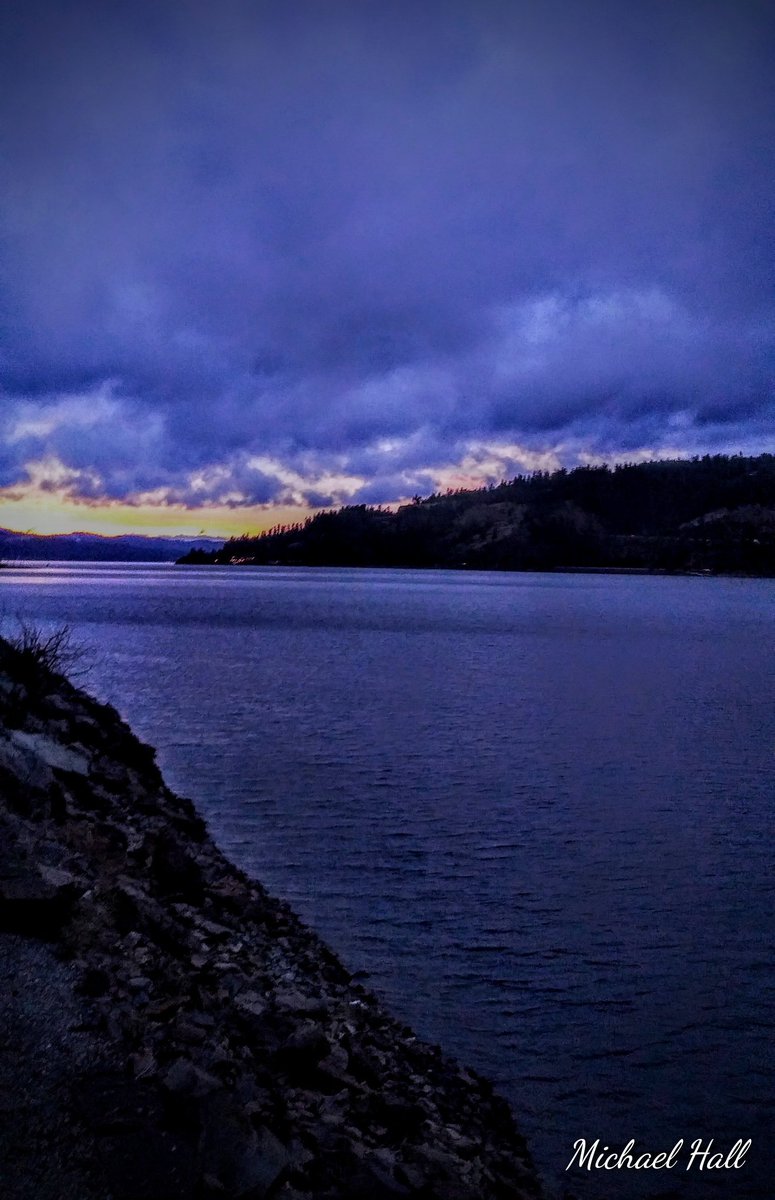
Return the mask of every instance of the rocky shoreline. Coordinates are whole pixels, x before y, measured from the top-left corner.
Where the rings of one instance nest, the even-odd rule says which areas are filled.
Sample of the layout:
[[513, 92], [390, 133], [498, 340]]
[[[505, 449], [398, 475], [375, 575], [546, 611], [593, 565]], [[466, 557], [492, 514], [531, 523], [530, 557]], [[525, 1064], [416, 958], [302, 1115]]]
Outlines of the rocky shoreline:
[[445, 1057], [391, 1017], [291, 910], [234, 867], [216, 847], [192, 804], [166, 788], [150, 748], [138, 741], [116, 712], [74, 687], [35, 653], [0, 640], [0, 967], [4, 991], [0, 1081], [4, 1093], [0, 1164], [7, 1200], [204, 1200], [208, 1197], [369, 1200], [529, 1200], [543, 1193], [509, 1108], [486, 1080]]

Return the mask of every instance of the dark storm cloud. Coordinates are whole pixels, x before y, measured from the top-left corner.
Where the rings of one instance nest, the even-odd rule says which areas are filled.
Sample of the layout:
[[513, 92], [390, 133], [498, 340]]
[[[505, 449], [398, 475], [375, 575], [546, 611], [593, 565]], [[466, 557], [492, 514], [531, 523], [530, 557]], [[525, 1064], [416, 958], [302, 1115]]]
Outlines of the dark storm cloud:
[[621, 452], [637, 444], [690, 450], [772, 436], [773, 296], [773, 28], [766, 3], [661, 2], [429, 3], [42, 3], [5, 4], [1, 44], [3, 184], [0, 273], [5, 332], [0, 360], [6, 444], [0, 464], [5, 482], [15, 482], [29, 460], [56, 459], [111, 497], [164, 488], [187, 502], [257, 502], [304, 492], [269, 469], [250, 467], [251, 455], [265, 455], [310, 480], [307, 495], [335, 500], [345, 493], [320, 485], [323, 474], [361, 476], [358, 495], [392, 499], [386, 490], [428, 481], [424, 470], [464, 459], [472, 438]]

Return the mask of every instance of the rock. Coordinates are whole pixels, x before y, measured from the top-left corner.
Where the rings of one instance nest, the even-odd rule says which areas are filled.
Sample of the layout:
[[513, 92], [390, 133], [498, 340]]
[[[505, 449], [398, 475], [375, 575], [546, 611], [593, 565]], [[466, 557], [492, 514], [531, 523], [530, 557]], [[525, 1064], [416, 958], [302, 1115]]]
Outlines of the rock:
[[209, 939], [217, 941], [223, 941], [232, 936], [232, 930], [227, 926], [215, 922], [199, 915], [195, 920], [195, 926], [200, 931]]
[[328, 1039], [318, 1026], [310, 1024], [301, 1027], [288, 1037], [274, 1055], [274, 1061], [278, 1069], [295, 1076], [301, 1073], [306, 1073], [317, 1067], [320, 1062], [330, 1051], [331, 1045]]
[[40, 792], [50, 789], [54, 781], [53, 772], [46, 762], [29, 747], [22, 744], [9, 730], [5, 736], [0, 738], [0, 766], [11, 782], [17, 786], [21, 784], [24, 788]]
[[425, 1189], [427, 1193], [427, 1175], [418, 1165], [406, 1163], [398, 1163], [396, 1167], [396, 1176], [399, 1182], [403, 1183], [412, 1192], [418, 1192]]
[[220, 1081], [199, 1068], [190, 1059], [179, 1058], [171, 1066], [164, 1075], [162, 1081], [164, 1088], [173, 1095], [183, 1095], [198, 1098], [205, 1096], [222, 1087]]
[[259, 1019], [263, 1017], [267, 1010], [268, 1006], [266, 999], [256, 991], [249, 989], [235, 995], [233, 1002], [235, 1009], [241, 1014], [254, 1019]]
[[133, 1075], [137, 1079], [145, 1079], [150, 1078], [156, 1075], [158, 1071], [158, 1064], [152, 1051], [146, 1048], [142, 1051], [129, 1056], [128, 1065]]
[[275, 1004], [280, 1008], [286, 1009], [292, 1012], [310, 1015], [326, 1016], [328, 1011], [326, 1003], [323, 998], [306, 995], [297, 990], [281, 988], [276, 990], [274, 996]]
[[77, 894], [82, 885], [82, 881], [70, 872], [63, 869], [43, 864], [37, 868], [45, 884], [58, 890], [63, 889], [70, 889], [73, 895]]
[[212, 1030], [216, 1024], [216, 1020], [210, 1013], [204, 1012], [193, 1011], [188, 1014], [188, 1018], [191, 1024], [208, 1031]]
[[278, 1187], [289, 1170], [292, 1159], [290, 1153], [280, 1140], [266, 1127], [254, 1128], [241, 1111], [224, 1095], [212, 1096], [202, 1111], [203, 1130], [200, 1141], [200, 1154], [203, 1172], [218, 1182], [233, 1200], [262, 1200]]
[[355, 1169], [348, 1178], [341, 1193], [341, 1200], [404, 1200], [412, 1195], [410, 1190], [379, 1162], [372, 1157]]
[[345, 1047], [338, 1043], [334, 1043], [330, 1048], [329, 1052], [320, 1062], [320, 1068], [337, 1076], [342, 1076], [348, 1073], [349, 1055]]
[[154, 1022], [165, 1022], [170, 1020], [182, 1006], [184, 1002], [183, 997], [173, 997], [148, 1004], [145, 1008], [145, 1016], [150, 1020]]
[[174, 1031], [175, 1037], [182, 1042], [189, 1044], [200, 1045], [206, 1041], [207, 1035], [205, 1029], [191, 1021], [179, 1021], [175, 1024]]
[[69, 882], [58, 886], [47, 882], [38, 871], [31, 869], [20, 859], [0, 869], [0, 930], [51, 941], [58, 938], [64, 923], [70, 915], [75, 898], [75, 889]]
[[30, 733], [20, 730], [13, 730], [10, 737], [17, 747], [32, 754], [51, 768], [74, 774], [89, 775], [90, 761], [86, 754], [64, 746], [56, 740], [42, 734]]
[[444, 1178], [455, 1179], [460, 1173], [461, 1165], [458, 1159], [446, 1149], [441, 1149], [438, 1144], [441, 1139], [437, 1137], [429, 1141], [422, 1148], [422, 1154], [423, 1166], [429, 1165]]

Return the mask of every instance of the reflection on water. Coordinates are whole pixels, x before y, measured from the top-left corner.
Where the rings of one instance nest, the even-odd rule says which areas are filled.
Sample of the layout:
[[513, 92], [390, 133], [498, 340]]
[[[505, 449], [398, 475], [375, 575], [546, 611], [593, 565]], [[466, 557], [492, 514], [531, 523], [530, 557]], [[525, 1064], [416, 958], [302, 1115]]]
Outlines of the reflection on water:
[[581, 1197], [599, 1197], [610, 1184], [596, 1173], [562, 1171], [579, 1136], [620, 1148], [631, 1138], [655, 1152], [701, 1136], [729, 1149], [738, 1136], [755, 1140], [743, 1171], [689, 1174], [617, 1176], [609, 1194], [635, 1198], [674, 1189], [679, 1197], [768, 1197], [773, 1084], [772, 845], [772, 619], [775, 583], [759, 580], [216, 568], [65, 565], [1, 572], [2, 611], [52, 623], [69, 621], [95, 654], [90, 688], [116, 706], [156, 746], [169, 783], [196, 798], [229, 855], [292, 903], [417, 1031], [491, 1075], [513, 1100], [540, 1164]]

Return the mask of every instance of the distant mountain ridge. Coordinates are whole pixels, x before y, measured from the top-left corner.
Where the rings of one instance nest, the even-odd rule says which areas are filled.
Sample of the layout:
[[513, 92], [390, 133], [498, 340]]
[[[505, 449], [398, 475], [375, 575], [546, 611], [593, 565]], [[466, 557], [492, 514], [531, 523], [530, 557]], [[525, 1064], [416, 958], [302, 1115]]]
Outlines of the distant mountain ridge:
[[137, 562], [141, 561], [172, 562], [195, 549], [212, 549], [222, 544], [220, 539], [207, 537], [185, 538], [152, 537], [130, 534], [107, 536], [84, 532], [68, 534], [38, 535], [0, 528], [0, 561], [28, 560], [43, 561], [48, 560]]
[[654, 571], [775, 576], [775, 454], [751, 457], [720, 455], [632, 464], [589, 466], [519, 476], [498, 485], [415, 498], [396, 512], [360, 504], [320, 513], [299, 524], [276, 528], [257, 536], [231, 539], [217, 553], [194, 551], [181, 560], [190, 563], [306, 565], [426, 568], [431, 567], [508, 570], [585, 570]]

